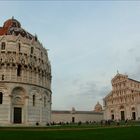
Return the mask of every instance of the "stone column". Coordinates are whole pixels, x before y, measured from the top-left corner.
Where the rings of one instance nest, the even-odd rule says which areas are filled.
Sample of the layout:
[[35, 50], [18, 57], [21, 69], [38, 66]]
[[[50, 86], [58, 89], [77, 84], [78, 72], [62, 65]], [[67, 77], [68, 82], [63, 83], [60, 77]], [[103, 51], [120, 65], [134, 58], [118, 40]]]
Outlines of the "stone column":
[[29, 96], [25, 96], [24, 100], [25, 98], [25, 102], [24, 109], [25, 107], [24, 112], [25, 116], [24, 117], [24, 123], [28, 125], [28, 107], [29, 105], [28, 104]]

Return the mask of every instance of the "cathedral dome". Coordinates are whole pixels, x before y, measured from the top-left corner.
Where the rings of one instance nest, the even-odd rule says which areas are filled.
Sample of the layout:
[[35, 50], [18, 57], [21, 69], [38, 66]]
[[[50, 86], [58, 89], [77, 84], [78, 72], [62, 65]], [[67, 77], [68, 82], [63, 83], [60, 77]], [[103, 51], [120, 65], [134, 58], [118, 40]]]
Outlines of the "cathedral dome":
[[12, 19], [9, 19], [5, 21], [3, 27], [6, 28], [12, 27], [16, 27], [20, 28], [21, 26], [20, 22], [15, 19], [12, 17]]
[[37, 40], [36, 37], [35, 37], [22, 28], [20, 22], [15, 19], [12, 17], [12, 18], [5, 21], [2, 28], [1, 26], [0, 29], [0, 36], [3, 35], [12, 35], [16, 36], [21, 35], [21, 36], [31, 40], [33, 39]]
[[72, 107], [71, 113], [74, 114], [75, 114], [76, 110], [75, 107]]
[[101, 112], [102, 110], [102, 106], [98, 101], [97, 104], [95, 106], [94, 111], [97, 112]]

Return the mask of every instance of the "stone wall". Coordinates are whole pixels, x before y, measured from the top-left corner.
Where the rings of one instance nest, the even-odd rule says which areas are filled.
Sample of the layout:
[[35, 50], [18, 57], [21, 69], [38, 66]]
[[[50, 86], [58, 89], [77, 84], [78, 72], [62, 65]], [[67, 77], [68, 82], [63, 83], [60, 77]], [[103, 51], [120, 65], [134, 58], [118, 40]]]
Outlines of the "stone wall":
[[98, 113], [91, 111], [77, 111], [74, 113], [73, 113], [70, 111], [52, 111], [52, 116], [51, 114], [52, 118], [51, 116], [51, 122], [59, 123], [60, 122], [65, 122], [63, 123], [69, 122], [69, 123], [73, 121], [76, 123], [81, 121], [81, 122], [85, 123], [86, 121], [91, 122], [95, 122], [93, 121], [100, 122], [102, 119], [103, 121], [103, 113]]
[[[40, 87], [26, 84], [5, 82], [6, 83], [2, 82], [4, 83], [0, 83], [0, 92], [4, 93], [3, 94], [3, 101], [1, 105], [0, 103], [0, 125], [12, 125], [14, 122], [14, 107], [18, 107], [22, 109], [22, 120], [21, 124], [24, 125], [36, 125], [36, 121], [37, 122], [41, 125], [45, 125], [50, 122], [51, 113], [50, 115], [51, 107], [51, 92], [43, 87]], [[35, 105], [33, 105], [33, 96], [34, 94], [36, 98], [35, 101]]]

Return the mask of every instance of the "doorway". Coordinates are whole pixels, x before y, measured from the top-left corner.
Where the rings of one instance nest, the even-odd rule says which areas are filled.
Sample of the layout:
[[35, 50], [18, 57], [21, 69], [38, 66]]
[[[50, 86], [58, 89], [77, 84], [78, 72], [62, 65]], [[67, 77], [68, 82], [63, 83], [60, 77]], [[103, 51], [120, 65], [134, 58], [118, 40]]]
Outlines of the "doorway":
[[18, 124], [22, 123], [22, 108], [18, 107], [14, 107], [14, 123], [18, 123]]
[[72, 123], [75, 123], [75, 117], [72, 117]]
[[111, 115], [111, 120], [114, 120], [114, 114]]
[[121, 111], [121, 120], [125, 120], [125, 115], [124, 111]]
[[136, 120], [136, 113], [134, 112], [132, 112], [132, 119], [135, 120]]

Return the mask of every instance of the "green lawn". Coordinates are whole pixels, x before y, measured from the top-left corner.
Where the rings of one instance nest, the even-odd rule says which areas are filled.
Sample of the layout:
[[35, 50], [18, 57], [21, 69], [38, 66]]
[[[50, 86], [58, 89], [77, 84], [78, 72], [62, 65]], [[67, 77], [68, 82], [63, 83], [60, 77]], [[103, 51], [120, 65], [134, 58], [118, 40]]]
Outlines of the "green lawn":
[[85, 127], [79, 128], [81, 127], [75, 128], [69, 128], [71, 127], [63, 128], [56, 128], [59, 130], [57, 130], [54, 128], [26, 128], [0, 128], [0, 140], [65, 140], [107, 140], [139, 140], [140, 138], [140, 126], [130, 126], [126, 127], [114, 127], [116, 128], [110, 127], [106, 128], [102, 127], [102, 128], [89, 127], [89, 130], [88, 127], [84, 128]]

